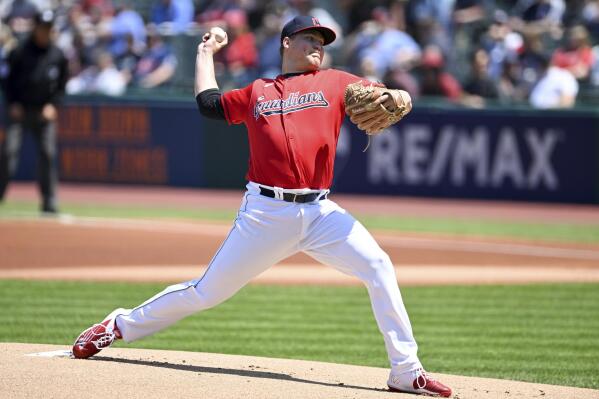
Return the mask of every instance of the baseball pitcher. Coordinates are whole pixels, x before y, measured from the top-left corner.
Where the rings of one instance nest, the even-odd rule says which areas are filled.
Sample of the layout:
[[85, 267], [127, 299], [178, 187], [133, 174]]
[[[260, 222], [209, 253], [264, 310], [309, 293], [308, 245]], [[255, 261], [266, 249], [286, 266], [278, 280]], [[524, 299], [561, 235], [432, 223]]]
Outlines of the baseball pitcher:
[[345, 114], [369, 135], [377, 134], [406, 115], [412, 108], [410, 96], [405, 91], [389, 89], [351, 74], [333, 69], [320, 70], [325, 46], [336, 40], [334, 32], [309, 16], [299, 16], [288, 22], [281, 32], [282, 74], [273, 79], [258, 79], [244, 88], [221, 93], [215, 79], [213, 55], [227, 44], [227, 34], [217, 27], [204, 35], [197, 51], [195, 93], [200, 112], [207, 117], [225, 120], [231, 124], [246, 124], [250, 148], [246, 191], [232, 228], [201, 278], [168, 287], [134, 309], [117, 309], [102, 321], [81, 333], [72, 348], [75, 358], [89, 358], [119, 338], [131, 342], [159, 331], [192, 314], [216, 306], [231, 297], [254, 277], [285, 258], [301, 251], [321, 262], [360, 279], [367, 288], [376, 320], [385, 342], [391, 369], [387, 384], [392, 391], [423, 393], [449, 397], [452, 390], [425, 373], [417, 355], [417, 347], [397, 283], [392, 263], [367, 230], [345, 210], [328, 198], [338, 137]]

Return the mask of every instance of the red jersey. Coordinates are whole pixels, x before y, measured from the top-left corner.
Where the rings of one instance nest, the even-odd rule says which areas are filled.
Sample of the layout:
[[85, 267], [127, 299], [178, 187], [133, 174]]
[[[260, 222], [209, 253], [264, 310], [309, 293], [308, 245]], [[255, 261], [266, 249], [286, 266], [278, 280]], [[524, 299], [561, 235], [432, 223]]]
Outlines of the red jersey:
[[344, 104], [344, 92], [347, 85], [358, 81], [369, 82], [357, 76], [338, 70], [329, 69], [302, 73], [297, 75], [280, 75], [274, 79], [259, 79], [242, 89], [234, 90], [224, 93], [221, 99], [227, 121], [231, 124], [245, 123], [248, 131], [250, 152], [248, 172], [245, 179], [261, 184], [289, 189], [309, 188], [314, 189], [328, 189], [332, 183], [334, 162], [338, 137], [345, 113]]
[[593, 52], [592, 48], [589, 46], [585, 46], [574, 50], [570, 50], [559, 48], [554, 52], [552, 59], [552, 63], [557, 66], [564, 69], [568, 69], [576, 75], [576, 70], [581, 67], [590, 69], [594, 61]]

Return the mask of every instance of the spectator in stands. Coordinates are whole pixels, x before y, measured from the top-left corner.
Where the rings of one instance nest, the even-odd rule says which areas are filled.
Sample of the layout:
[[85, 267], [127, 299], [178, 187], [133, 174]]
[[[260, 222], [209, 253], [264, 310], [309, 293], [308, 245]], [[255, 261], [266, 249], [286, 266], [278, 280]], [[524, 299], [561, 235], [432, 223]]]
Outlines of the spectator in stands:
[[66, 89], [67, 94], [101, 94], [111, 96], [119, 96], [124, 93], [127, 85], [127, 81], [125, 77], [116, 67], [113, 61], [112, 55], [107, 51], [101, 51], [96, 54], [96, 64], [85, 69], [78, 75], [72, 78], [67, 82]]
[[380, 0], [342, 0], [340, 5], [346, 17], [345, 29], [343, 30], [347, 33], [350, 34], [362, 29], [362, 25], [366, 22], [370, 21], [371, 19], [372, 10], [378, 7], [384, 7], [388, 1]]
[[265, 78], [274, 78], [281, 73], [280, 35], [281, 28], [284, 24], [282, 18], [282, 14], [281, 10], [274, 7], [266, 12], [263, 17], [263, 21], [257, 35], [258, 49], [259, 54], [258, 59], [259, 76]]
[[529, 100], [531, 105], [536, 108], [570, 108], [574, 106], [579, 87], [578, 83], [572, 73], [567, 70], [555, 66], [551, 66], [549, 57], [542, 57], [543, 73], [531, 92]]
[[143, 53], [144, 49], [137, 47], [132, 35], [128, 34], [127, 37], [127, 48], [125, 52], [115, 59], [115, 63], [116, 67], [123, 75], [128, 83], [130, 82], [133, 76], [134, 72], [141, 57]]
[[525, 35], [531, 34], [536, 35], [548, 34], [552, 39], [559, 39], [562, 34], [562, 20], [565, 10], [565, 4], [564, 0], [518, 0], [512, 11], [513, 16], [510, 22], [515, 29], [521, 32]]
[[190, 27], [194, 17], [194, 5], [192, 0], [154, 0], [150, 15], [150, 22], [162, 28], [164, 26], [167, 32], [177, 34], [184, 32]]
[[489, 59], [488, 72], [490, 77], [497, 80], [502, 74], [502, 70], [505, 60], [509, 58], [512, 59], [516, 56], [523, 46], [523, 39], [521, 35], [513, 30], [508, 22], [509, 20], [507, 13], [502, 10], [495, 10], [493, 20], [484, 36], [481, 38], [481, 46], [486, 50], [489, 55]]
[[487, 16], [494, 5], [494, 0], [455, 0], [452, 17], [453, 21], [452, 42], [449, 52], [445, 53], [447, 68], [452, 73], [459, 79], [466, 79], [468, 70], [462, 66], [468, 63], [469, 56], [475, 48], [480, 45], [479, 40], [483, 35], [487, 27]]
[[430, 45], [424, 49], [420, 68], [420, 83], [421, 95], [426, 96], [432, 96], [443, 97], [452, 101], [459, 101], [462, 97], [462, 88], [458, 80], [445, 69], [445, 61], [441, 50], [438, 46]]
[[405, 66], [417, 64], [420, 59], [421, 53], [421, 48], [409, 34], [393, 27], [387, 11], [383, 8], [378, 8], [372, 11], [372, 21], [368, 23], [363, 24], [361, 30], [356, 36], [354, 40], [354, 45], [358, 63], [360, 67], [360, 74], [380, 81], [392, 65], [401, 65]]
[[9, 26], [15, 38], [19, 41], [21, 41], [27, 38], [33, 27], [34, 23], [34, 18], [38, 12], [38, 9], [34, 3], [29, 0], [13, 0], [7, 14], [4, 18], [4, 22]]
[[412, 98], [418, 98], [420, 95], [420, 88], [417, 80], [413, 73], [413, 65], [409, 64], [403, 64], [399, 62], [392, 64], [383, 78], [383, 82], [386, 87], [393, 89], [400, 89], [409, 92]]
[[[391, 23], [395, 27], [400, 30], [408, 32], [408, 26], [407, 22], [408, 12], [408, 2], [411, 0], [396, 0], [389, 2], [388, 7]], [[443, 0], [440, 1], [443, 2]]]
[[533, 86], [539, 81], [540, 77], [545, 71], [544, 63], [548, 53], [543, 43], [541, 34], [537, 32], [529, 32], [524, 35], [523, 47], [518, 57], [518, 61], [521, 67], [522, 78], [520, 81], [520, 88], [523, 89], [528, 97]]
[[416, 40], [421, 46], [436, 45], [442, 48], [444, 52], [448, 52], [451, 46], [452, 18], [454, 0], [413, 0], [408, 2], [408, 25], [413, 27], [414, 36]]
[[239, 0], [207, 0], [199, 2], [198, 7], [198, 13], [196, 17], [196, 21], [201, 24], [207, 24], [205, 23], [216, 24], [221, 23], [225, 12], [232, 9], [245, 9], [238, 4]]
[[85, 12], [83, 7], [78, 4], [74, 4], [68, 11], [65, 25], [59, 33], [57, 40], [57, 44], [63, 51], [69, 62], [69, 76], [76, 76], [88, 67], [94, 64], [94, 55], [100, 48], [104, 44], [99, 41], [99, 32], [104, 24], [108, 23], [110, 17], [104, 15], [100, 6], [90, 5]]
[[581, 12], [581, 18], [582, 22], [589, 31], [595, 43], [599, 42], [599, 0], [585, 0], [585, 4]]
[[564, 46], [557, 48], [554, 53], [552, 59], [552, 64], [560, 68], [566, 69], [572, 73], [579, 82], [587, 82], [589, 79], [594, 60], [593, 52], [590, 44], [588, 32], [584, 26], [580, 25], [575, 25], [567, 30], [565, 37], [565, 42]]
[[[101, 15], [106, 17], [114, 15], [114, 8], [111, 0], [80, 0], [79, 4], [82, 9], [85, 14], [91, 14], [92, 12], [99, 11]], [[73, 4], [73, 6], [77, 6], [78, 4]]]
[[461, 26], [484, 23], [487, 14], [486, 7], [493, 8], [494, 2], [487, 0], [455, 0], [454, 5], [452, 18], [455, 25], [459, 27]]
[[92, 88], [93, 92], [110, 96], [120, 96], [125, 92], [127, 85], [127, 81], [124, 75], [116, 68], [112, 55], [108, 51], [103, 51], [98, 54], [97, 62], [98, 72]]
[[126, 52], [128, 45], [127, 41], [130, 35], [133, 39], [136, 47], [143, 48], [146, 41], [146, 30], [143, 19], [139, 13], [124, 3], [117, 7], [115, 16], [101, 33], [102, 37], [109, 40], [108, 48], [112, 55], [116, 58]]
[[464, 96], [462, 102], [467, 105], [479, 108], [484, 106], [487, 99], [497, 100], [499, 96], [496, 82], [488, 73], [489, 56], [484, 48], [477, 48], [473, 53], [470, 60], [471, 66], [470, 76], [464, 85], [464, 91], [467, 95]]
[[373, 19], [371, 18], [362, 23], [357, 30], [348, 35], [346, 39], [346, 44], [344, 47], [344, 54], [343, 56], [345, 64], [349, 67], [351, 72], [358, 74], [367, 78], [373, 78], [376, 82], [376, 78], [373, 65], [367, 68], [365, 68], [363, 60], [364, 51], [375, 42], [377, 38], [383, 31], [383, 26]]
[[527, 102], [528, 88], [522, 83], [522, 66], [516, 57], [507, 57], [504, 61], [501, 74], [498, 81], [497, 89], [500, 103], [506, 105], [510, 105]]
[[137, 64], [132, 77], [132, 84], [137, 87], [144, 88], [153, 88], [167, 85], [174, 75], [177, 64], [177, 60], [170, 48], [164, 41], [160, 35], [153, 29], [148, 29], [148, 45]]
[[224, 63], [233, 80], [236, 87], [243, 87], [256, 78], [257, 67], [258, 63], [258, 52], [256, 47], [255, 36], [249, 29], [246, 15], [244, 11], [239, 9], [232, 9], [224, 13], [223, 17], [228, 29], [229, 44], [223, 50]]
[[[483, 47], [489, 55], [488, 69], [489, 77], [503, 83], [503, 89], [499, 89], [499, 98], [505, 103], [508, 91], [516, 94], [512, 101], [527, 100], [533, 85], [539, 80], [540, 66], [539, 57], [554, 52], [553, 63], [571, 70], [586, 90], [591, 85], [599, 86], [599, 64], [593, 60], [599, 56], [599, 47], [593, 52], [592, 46], [599, 40], [599, 0], [411, 0], [345, 0], [337, 2], [320, 2], [312, 0], [268, 0], [261, 2], [254, 0], [146, 0], [142, 3], [125, 0], [0, 0], [0, 16], [9, 18], [15, 26], [24, 27], [22, 15], [32, 14], [36, 5], [50, 3], [68, 16], [67, 23], [60, 31], [57, 43], [68, 57], [70, 71], [73, 77], [93, 63], [92, 56], [98, 49], [106, 47], [112, 53], [116, 67], [136, 85], [141, 82], [134, 76], [137, 63], [146, 46], [145, 27], [140, 12], [148, 12], [148, 21], [153, 22], [161, 32], [184, 32], [192, 19], [198, 22], [227, 27], [231, 44], [216, 58], [217, 73], [226, 85], [237, 86], [257, 76], [274, 77], [280, 72], [279, 37], [280, 26], [290, 17], [297, 14], [315, 14], [322, 24], [336, 27], [338, 39], [345, 36], [344, 47], [328, 52], [324, 60], [325, 66], [332, 63], [375, 80], [382, 80], [393, 87], [406, 89], [417, 97], [422, 70], [414, 71], [414, 65], [419, 65], [423, 47], [431, 45], [442, 50], [442, 70], [465, 85], [474, 78], [467, 66], [473, 48]], [[561, 47], [557, 48], [564, 28], [567, 37]], [[579, 100], [595, 98], [585, 90]], [[503, 65], [509, 65], [510, 71], [504, 74]], [[519, 78], [513, 75], [516, 70], [523, 75]], [[130, 8], [143, 3], [143, 9]], [[431, 73], [431, 68], [423, 66], [423, 70]], [[193, 17], [194, 5], [198, 13]]]
[[564, 27], [570, 27], [577, 24], [581, 23], [582, 11], [587, 0], [564, 0], [565, 4], [565, 8], [561, 18], [561, 22]]

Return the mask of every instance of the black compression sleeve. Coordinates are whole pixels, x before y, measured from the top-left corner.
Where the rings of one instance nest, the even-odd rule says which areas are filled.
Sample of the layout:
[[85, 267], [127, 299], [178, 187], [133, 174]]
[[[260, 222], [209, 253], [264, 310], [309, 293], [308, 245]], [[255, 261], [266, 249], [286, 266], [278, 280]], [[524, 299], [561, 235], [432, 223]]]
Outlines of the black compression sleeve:
[[225, 119], [225, 114], [220, 100], [222, 95], [218, 89], [208, 89], [201, 92], [196, 96], [196, 100], [200, 113], [204, 116], [208, 118], [215, 119]]

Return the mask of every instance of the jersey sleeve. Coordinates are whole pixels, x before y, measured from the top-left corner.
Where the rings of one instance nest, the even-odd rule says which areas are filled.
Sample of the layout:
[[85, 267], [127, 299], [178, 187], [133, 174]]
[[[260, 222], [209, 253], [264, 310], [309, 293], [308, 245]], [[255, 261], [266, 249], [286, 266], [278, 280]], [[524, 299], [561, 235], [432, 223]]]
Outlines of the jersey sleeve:
[[252, 83], [244, 88], [232, 90], [223, 94], [221, 98], [221, 103], [224, 110], [225, 118], [229, 124], [239, 124], [243, 123], [249, 114], [248, 109], [250, 102], [252, 91]]
[[338, 83], [340, 87], [344, 90], [347, 85], [357, 82], [361, 82], [365, 86], [373, 85], [375, 86], [384, 87], [383, 83], [378, 82], [374, 82], [369, 80], [347, 72], [343, 71], [338, 71]]

